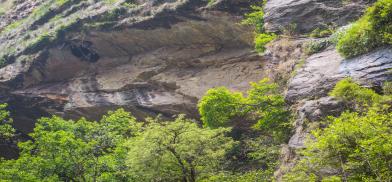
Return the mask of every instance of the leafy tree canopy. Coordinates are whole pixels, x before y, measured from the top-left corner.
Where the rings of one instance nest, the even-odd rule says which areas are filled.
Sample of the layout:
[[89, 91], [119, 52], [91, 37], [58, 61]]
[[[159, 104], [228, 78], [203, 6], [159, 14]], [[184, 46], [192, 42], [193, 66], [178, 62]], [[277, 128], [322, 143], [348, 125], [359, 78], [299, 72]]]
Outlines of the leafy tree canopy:
[[11, 125], [13, 121], [10, 117], [10, 115], [9, 111], [6, 110], [7, 104], [0, 104], [0, 139], [9, 139], [13, 137], [15, 133], [15, 129]]
[[212, 129], [199, 127], [193, 122], [184, 118], [184, 116], [179, 116], [174, 122], [164, 122], [157, 120], [151, 120], [149, 125], [145, 127], [143, 133], [132, 140], [129, 141], [128, 145], [130, 149], [128, 154], [127, 163], [130, 167], [130, 171], [137, 181], [187, 181], [192, 182], [204, 178], [222, 170], [226, 152], [232, 148], [235, 143], [231, 138], [225, 135], [231, 130], [227, 128]]
[[384, 108], [372, 108], [364, 115], [354, 112], [345, 112], [340, 117], [327, 119], [330, 124], [325, 130], [319, 129], [313, 132], [314, 140], [310, 140], [307, 144], [307, 147], [303, 153], [305, 157], [303, 158], [292, 172], [285, 176], [285, 181], [318, 181], [322, 180], [343, 181], [387, 181], [392, 179], [392, 152], [392, 113]]
[[124, 172], [126, 168], [122, 161], [126, 156], [124, 144], [125, 140], [137, 134], [141, 126], [130, 114], [121, 109], [115, 112], [109, 112], [108, 116], [104, 116], [101, 122], [90, 122], [84, 119], [77, 121], [67, 120], [54, 116], [50, 118], [41, 118], [37, 123], [33, 133], [31, 134], [32, 140], [18, 144], [21, 151], [19, 159], [2, 161], [0, 165], [0, 180], [22, 181], [103, 181], [108, 179], [115, 180], [121, 180], [127, 177]]
[[232, 92], [225, 88], [217, 88], [209, 90], [206, 94], [200, 101], [198, 105], [200, 114], [204, 125], [213, 128], [226, 126], [230, 125], [230, 122], [237, 117], [243, 118], [243, 122], [252, 121], [256, 121], [254, 127], [276, 136], [289, 132], [289, 114], [283, 96], [279, 93], [277, 84], [269, 83], [268, 79], [264, 79], [257, 83], [251, 83], [251, 87], [248, 91], [246, 98], [241, 94], [237, 92]]

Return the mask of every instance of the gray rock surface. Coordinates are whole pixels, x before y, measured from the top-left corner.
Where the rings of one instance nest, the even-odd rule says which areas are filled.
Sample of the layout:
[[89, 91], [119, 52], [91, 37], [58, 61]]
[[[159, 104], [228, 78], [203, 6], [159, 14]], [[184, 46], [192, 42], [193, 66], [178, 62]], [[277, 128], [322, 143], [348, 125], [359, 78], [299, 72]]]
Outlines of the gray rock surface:
[[372, 0], [347, 1], [337, 0], [268, 0], [265, 6], [265, 14], [266, 30], [274, 32], [281, 31], [292, 24], [296, 25], [299, 32], [309, 32], [313, 30], [317, 27], [323, 27], [327, 24], [333, 23], [340, 26], [348, 23], [356, 19], [362, 14], [366, 7]]
[[299, 100], [303, 99], [318, 98], [326, 96], [331, 89], [335, 86], [336, 82], [346, 77], [350, 77], [366, 86], [377, 86], [384, 82], [392, 79], [391, 73], [392, 63], [392, 52], [391, 48], [382, 48], [368, 54], [347, 60], [343, 59], [334, 49], [329, 49], [323, 52], [315, 54], [307, 59], [303, 67], [299, 70], [297, 75], [290, 81], [286, 97], [286, 98], [290, 103], [294, 103]]
[[[328, 116], [338, 116], [344, 109], [344, 105], [340, 102], [331, 97], [325, 97], [315, 100], [305, 101], [297, 110], [297, 119], [295, 122], [295, 130], [294, 134], [290, 139], [288, 145], [289, 147], [297, 149], [298, 148], [303, 148], [305, 143], [306, 139], [309, 135], [310, 130], [314, 128], [310, 125], [314, 124]], [[314, 127], [318, 126], [313, 126]]]
[[351, 59], [343, 61], [340, 66], [339, 70], [340, 70], [341, 74], [352, 77], [363, 84], [369, 86], [377, 86], [381, 85], [384, 81], [392, 80], [392, 48], [380, 48], [380, 49], [372, 52], [368, 54]]
[[337, 81], [343, 78], [343, 74], [342, 76], [339, 69], [343, 58], [333, 49], [329, 49], [325, 51], [313, 55], [308, 58], [302, 68], [297, 71], [298, 74], [290, 81], [286, 95], [286, 99], [291, 103], [294, 103], [299, 100], [307, 98], [308, 99], [319, 97], [325, 97], [328, 93], [334, 86]]

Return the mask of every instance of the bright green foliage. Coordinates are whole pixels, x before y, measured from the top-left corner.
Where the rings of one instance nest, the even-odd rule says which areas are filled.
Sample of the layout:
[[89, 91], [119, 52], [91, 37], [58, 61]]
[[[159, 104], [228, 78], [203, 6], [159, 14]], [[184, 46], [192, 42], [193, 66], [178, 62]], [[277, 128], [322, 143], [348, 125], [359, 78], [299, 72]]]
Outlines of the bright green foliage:
[[[363, 115], [356, 113], [345, 112], [339, 118], [329, 118], [330, 126], [323, 130], [320, 129], [313, 132], [315, 140], [309, 140], [307, 147], [304, 152], [304, 156], [295, 169], [289, 174], [285, 176], [285, 181], [356, 181], [389, 181], [392, 177], [392, 152], [392, 113], [385, 109], [373, 108]], [[331, 175], [322, 172], [328, 170], [334, 171]]]
[[227, 150], [231, 149], [235, 143], [231, 138], [225, 135], [231, 130], [227, 128], [212, 129], [199, 127], [193, 122], [184, 118], [183, 116], [179, 116], [174, 122], [165, 122], [152, 120], [150, 124], [144, 128], [144, 132], [129, 142], [128, 145], [130, 149], [127, 161], [130, 168], [130, 173], [134, 178], [135, 181], [187, 181], [192, 182], [207, 177], [220, 170]]
[[277, 85], [268, 83], [267, 78], [257, 83], [251, 83], [251, 88], [248, 92], [248, 97], [244, 97], [239, 93], [235, 92], [231, 92], [224, 88], [210, 89], [200, 101], [198, 106], [204, 125], [212, 128], [229, 125], [232, 118], [239, 117], [253, 121], [256, 121], [255, 128], [263, 130], [279, 135], [287, 132], [288, 127], [289, 113], [286, 109], [284, 99], [282, 95], [278, 93]]
[[346, 78], [338, 82], [337, 84], [330, 94], [331, 96], [342, 99], [344, 101], [350, 106], [354, 106], [353, 110], [354, 109], [364, 109], [375, 104], [379, 103], [383, 101], [383, 97], [372, 90], [367, 88], [362, 87], [356, 83], [350, 78]]
[[239, 139], [239, 144], [227, 155], [230, 159], [230, 169], [238, 172], [233, 174], [225, 172], [207, 179], [211, 181], [270, 181], [273, 177], [273, 173], [279, 164], [280, 148], [280, 144], [285, 142], [290, 133], [289, 118], [289, 113], [286, 109], [283, 97], [277, 93], [277, 85], [268, 83], [266, 79], [256, 83], [251, 83], [251, 89], [248, 91], [247, 96], [242, 98], [242, 103], [238, 105], [237, 114], [228, 123], [233, 126], [233, 131], [231, 134], [235, 139]]
[[263, 7], [257, 6], [252, 6], [252, 12], [245, 15], [245, 19], [242, 22], [242, 24], [249, 25], [253, 25], [255, 28], [256, 33], [261, 33], [265, 32], [264, 25], [264, 12]]
[[385, 44], [392, 44], [392, 0], [378, 0], [373, 6], [369, 8], [364, 16], [350, 27], [347, 31], [345, 35], [341, 37], [338, 43], [337, 48], [342, 55], [346, 57], [352, 57], [369, 52], [370, 51]]
[[290, 113], [288, 112], [284, 98], [278, 91], [278, 85], [274, 83], [267, 83], [270, 81], [268, 79], [264, 79], [257, 83], [251, 83], [251, 88], [248, 92], [248, 96], [245, 104], [246, 108], [245, 110], [249, 116], [257, 121], [255, 128], [258, 128], [277, 136], [285, 133], [289, 133], [289, 117]]
[[245, 15], [245, 19], [241, 23], [245, 25], [250, 25], [255, 27], [255, 39], [254, 37], [255, 50], [260, 53], [264, 53], [266, 44], [272, 41], [277, 37], [275, 34], [271, 33], [266, 33], [264, 26], [264, 12], [263, 7], [259, 6], [252, 6], [252, 12]]
[[337, 49], [344, 57], [348, 58], [363, 54], [368, 52], [382, 45], [380, 35], [372, 29], [372, 25], [370, 23], [367, 19], [363, 18], [357, 22], [352, 25], [347, 31], [339, 40], [337, 45]]
[[7, 104], [0, 104], [0, 139], [9, 139], [13, 137], [15, 133], [15, 129], [11, 125], [13, 121], [10, 117], [10, 113], [9, 112], [5, 110], [7, 106]]
[[34, 130], [30, 137], [34, 140], [20, 143], [18, 144], [21, 150], [20, 157], [16, 160], [3, 161], [0, 165], [0, 180], [21, 181], [95, 181], [113, 180], [116, 181], [126, 179], [125, 166], [124, 162], [126, 155], [126, 149], [123, 144], [125, 140], [137, 134], [141, 126], [137, 123], [133, 117], [123, 110], [119, 110], [115, 112], [109, 112], [108, 116], [104, 117], [101, 122], [89, 122], [84, 119], [77, 121], [67, 121], [59, 117], [43, 118], [38, 121]]
[[204, 125], [209, 127], [214, 128], [220, 127], [228, 125], [228, 121], [239, 113], [239, 108], [244, 99], [241, 93], [237, 92], [230, 92], [227, 88], [221, 87], [208, 90], [205, 96], [199, 101], [198, 106], [202, 121]]
[[270, 42], [276, 39], [277, 36], [274, 34], [273, 33], [269, 34], [265, 33], [257, 34], [254, 40], [255, 48], [257, 52], [262, 53], [266, 50], [265, 46]]

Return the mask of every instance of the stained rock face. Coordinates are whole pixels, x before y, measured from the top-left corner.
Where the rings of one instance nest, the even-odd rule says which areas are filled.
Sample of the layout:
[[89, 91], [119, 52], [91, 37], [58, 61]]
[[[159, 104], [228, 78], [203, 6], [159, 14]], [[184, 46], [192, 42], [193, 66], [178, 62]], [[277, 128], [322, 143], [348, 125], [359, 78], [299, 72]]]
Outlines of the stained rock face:
[[[8, 102], [14, 112], [16, 128], [25, 133], [30, 132], [33, 127], [34, 119], [44, 116], [55, 114], [68, 118], [86, 117], [90, 119], [96, 119], [107, 111], [121, 107], [130, 111], [137, 117], [141, 118], [158, 114], [169, 116], [185, 112], [189, 117], [198, 117], [196, 106], [198, 99], [210, 88], [221, 86], [226, 86], [233, 90], [242, 91], [247, 89], [249, 81], [258, 81], [264, 77], [263, 61], [253, 50], [252, 41], [253, 37], [252, 30], [237, 23], [242, 19], [236, 12], [230, 14], [225, 7], [237, 8], [244, 5], [234, 1], [235, 6], [229, 2], [223, 0], [224, 5], [218, 6], [214, 9], [207, 9], [192, 1], [178, 1], [158, 2], [148, 1], [140, 6], [147, 8], [141, 12], [136, 23], [124, 23], [129, 17], [125, 17], [118, 23], [119, 29], [91, 30], [86, 32], [68, 31], [62, 40], [43, 48], [39, 52], [32, 54], [23, 54], [17, 57], [16, 61], [0, 69], [0, 77], [2, 88], [1, 102]], [[146, 16], [151, 11], [155, 11], [156, 16]]]
[[339, 69], [343, 59], [334, 49], [330, 49], [321, 53], [315, 54], [308, 58], [302, 68], [298, 70], [298, 74], [291, 80], [286, 96], [286, 98], [290, 103], [294, 103], [299, 100], [307, 98], [323, 97], [327, 95], [328, 93], [334, 86], [337, 81], [343, 78], [343, 74], [342, 76]]
[[270, 0], [266, 2], [265, 11], [266, 30], [274, 32], [281, 31], [291, 26], [295, 26], [298, 32], [309, 32], [318, 27], [322, 27], [326, 28], [326, 24], [335, 24], [339, 26], [344, 25], [354, 20], [360, 16], [366, 8], [369, 3], [374, 2], [371, 0], [361, 0], [353, 2], [338, 0]]
[[336, 82], [346, 77], [350, 77], [359, 82], [367, 86], [379, 86], [385, 81], [391, 80], [392, 78], [390, 71], [392, 67], [392, 50], [389, 48], [382, 48], [369, 54], [346, 60], [339, 55], [336, 50], [332, 49], [327, 50], [321, 53], [315, 54], [308, 58], [302, 69], [298, 70], [298, 74], [293, 78], [289, 84], [289, 88], [286, 95], [286, 99], [291, 103], [294, 103], [299, 100], [307, 98], [318, 98], [326, 96], [331, 89], [335, 86]]

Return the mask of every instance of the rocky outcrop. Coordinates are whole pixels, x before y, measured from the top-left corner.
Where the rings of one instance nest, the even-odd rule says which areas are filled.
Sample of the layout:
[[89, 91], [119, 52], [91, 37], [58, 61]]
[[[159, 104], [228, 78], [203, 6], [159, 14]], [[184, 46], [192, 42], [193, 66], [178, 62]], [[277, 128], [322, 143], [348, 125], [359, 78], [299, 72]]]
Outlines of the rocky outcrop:
[[328, 116], [337, 116], [344, 110], [344, 106], [341, 102], [330, 97], [324, 97], [316, 100], [304, 101], [298, 109], [296, 114], [298, 118], [294, 123], [295, 127], [294, 135], [290, 139], [288, 145], [290, 148], [299, 149], [304, 147], [304, 143], [309, 135], [308, 135], [312, 129], [315, 129], [320, 127], [319, 121], [323, 119]]
[[315, 100], [305, 100], [300, 102], [295, 114], [297, 118], [294, 123], [294, 132], [287, 145], [283, 145], [281, 150], [280, 167], [276, 170], [274, 175], [278, 181], [281, 181], [281, 177], [293, 168], [301, 157], [298, 152], [305, 147], [305, 142], [311, 137], [310, 132], [315, 129], [325, 127], [320, 121], [329, 116], [338, 116], [344, 109], [344, 104], [341, 102], [331, 97], [325, 97]]
[[296, 27], [296, 31], [301, 32], [309, 32], [318, 27], [327, 28], [328, 24], [340, 26], [345, 25], [350, 22], [357, 19], [362, 14], [369, 3], [374, 2], [373, 0], [345, 1], [341, 0], [268, 0], [265, 6], [265, 25], [267, 30], [273, 32], [279, 32], [284, 30], [284, 29]]
[[290, 139], [288, 144], [282, 148], [281, 167], [274, 173], [278, 181], [288, 171], [292, 168], [300, 157], [297, 153], [299, 149], [304, 148], [306, 139], [311, 137], [310, 132], [314, 129], [326, 127], [320, 122], [328, 116], [338, 116], [345, 110], [344, 103], [327, 96], [338, 81], [346, 77], [350, 77], [365, 86], [376, 88], [376, 90], [386, 81], [392, 80], [392, 76], [391, 72], [392, 66], [392, 49], [388, 47], [382, 48], [365, 55], [350, 59], [343, 59], [332, 47], [323, 52], [315, 54], [309, 57], [301, 69], [296, 71], [298, 74], [290, 81], [286, 95], [286, 100], [292, 104], [296, 111], [296, 119], [294, 123], [294, 134]]
[[384, 82], [392, 79], [390, 70], [392, 67], [392, 52], [391, 48], [382, 48], [369, 54], [346, 60], [339, 55], [336, 50], [330, 49], [313, 55], [306, 60], [304, 66], [299, 70], [297, 75], [293, 78], [289, 84], [289, 88], [286, 95], [286, 99], [291, 103], [294, 103], [302, 99], [318, 98], [326, 96], [333, 87], [335, 86], [336, 82], [345, 77], [350, 77], [366, 86], [373, 87], [379, 86]]
[[290, 103], [294, 103], [299, 100], [307, 98], [307, 99], [311, 98], [322, 97], [327, 95], [330, 89], [332, 89], [336, 82], [344, 76], [340, 74], [339, 68], [341, 63], [343, 59], [334, 49], [330, 49], [321, 53], [315, 54], [309, 57], [305, 62], [302, 68], [297, 71], [298, 74], [290, 81], [288, 90], [286, 94], [286, 98]]
[[3, 15], [0, 15], [0, 29], [2, 29], [8, 25], [14, 22], [22, 19], [27, 17], [34, 9], [35, 8], [41, 4], [43, 2], [40, 0], [20, 0], [16, 1], [6, 0], [2, 0], [5, 2], [1, 2], [0, 0], [0, 5], [2, 5], [2, 3], [12, 4], [16, 4], [15, 5], [12, 9]]

